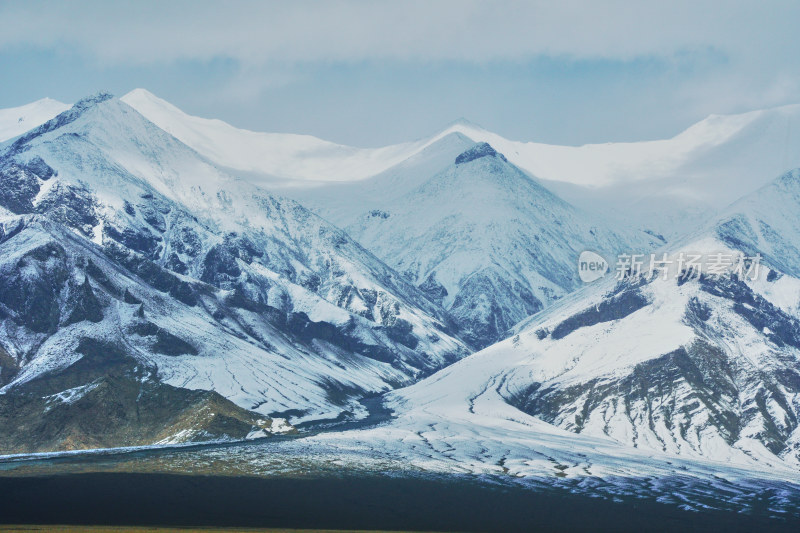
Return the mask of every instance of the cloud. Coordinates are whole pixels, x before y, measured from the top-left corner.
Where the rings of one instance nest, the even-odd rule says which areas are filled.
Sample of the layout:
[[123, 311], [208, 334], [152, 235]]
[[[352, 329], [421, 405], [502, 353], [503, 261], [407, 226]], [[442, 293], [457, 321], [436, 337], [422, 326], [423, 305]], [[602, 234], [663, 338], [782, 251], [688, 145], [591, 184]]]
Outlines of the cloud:
[[[70, 86], [89, 93], [110, 78], [123, 88], [144, 85], [208, 116], [222, 116], [257, 129], [263, 121], [271, 128], [295, 128], [302, 118], [305, 130], [326, 134], [353, 119], [336, 115], [342, 109], [364, 109], [362, 116], [407, 125], [407, 131], [427, 131], [430, 121], [446, 121], [461, 115], [498, 121], [499, 129], [518, 132], [519, 138], [559, 139], [574, 142], [667, 135], [711, 113], [732, 113], [800, 101], [800, 54], [796, 54], [796, 21], [800, 19], [800, 3], [793, 0], [738, 1], [734, 0], [581, 0], [513, 1], [441, 0], [293, 2], [172, 0], [69, 1], [0, 1], [0, 60], [6, 59], [7, 82], [0, 90], [28, 97], [32, 78], [49, 94], [58, 96], [64, 76], [70, 76]], [[371, 142], [386, 126], [366, 131], [366, 117], [352, 127], [357, 142]], [[55, 63], [67, 65], [60, 81], [47, 78]], [[394, 112], [385, 102], [406, 102], [407, 110]]]
[[372, 60], [489, 62], [494, 61], [519, 61], [539, 56], [628, 60], [645, 56], [667, 57], [689, 50], [715, 49], [735, 59], [754, 58], [760, 51], [789, 55], [786, 45], [800, 14], [800, 6], [795, 2], [746, 3], [725, 1], [587, 1], [489, 2], [472, 0], [383, 2], [272, 2], [254, 1], [205, 2], [191, 1], [160, 2], [138, 0], [125, 2], [90, 1], [56, 2], [7, 2], [0, 4], [0, 20], [4, 20], [0, 48], [23, 46], [76, 50], [106, 64], [148, 64], [187, 60], [234, 59], [244, 65], [256, 66], [276, 62], [354, 62]]

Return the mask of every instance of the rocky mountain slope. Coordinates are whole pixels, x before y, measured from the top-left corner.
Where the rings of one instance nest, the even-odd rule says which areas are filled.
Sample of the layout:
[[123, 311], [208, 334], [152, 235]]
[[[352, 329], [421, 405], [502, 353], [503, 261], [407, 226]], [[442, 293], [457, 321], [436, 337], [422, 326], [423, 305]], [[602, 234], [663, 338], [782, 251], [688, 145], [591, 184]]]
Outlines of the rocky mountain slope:
[[[136, 362], [148, 364], [160, 385], [214, 391], [241, 407], [265, 415], [285, 415], [297, 420], [363, 412], [357, 400], [365, 393], [382, 391], [414, 380], [468, 354], [468, 349], [452, 336], [454, 329], [448, 316], [425, 295], [343, 233], [291, 200], [276, 197], [230, 176], [114, 98], [103, 94], [81, 101], [61, 115], [17, 139], [0, 146], [0, 202], [8, 221], [28, 226], [27, 214], [41, 214], [52, 227], [46, 232], [67, 231], [95, 255], [90, 266], [59, 267], [68, 273], [53, 287], [40, 266], [30, 270], [31, 295], [18, 295], [6, 303], [4, 327], [14, 329], [0, 337], [6, 367], [3, 390], [7, 398], [33, 379], [45, 377], [80, 358], [79, 339], [73, 335], [68, 301], [76, 291], [95, 292], [104, 284], [108, 292], [102, 306], [123, 302], [133, 306], [125, 313], [162, 311], [144, 323], [109, 329], [92, 326], [97, 343], [128, 345], [140, 336], [148, 341], [131, 355]], [[23, 265], [13, 263], [2, 280], [4, 292], [13, 293]], [[114, 281], [111, 270], [134, 281]]]
[[[239, 439], [289, 430], [290, 426], [240, 407], [213, 391], [194, 390], [166, 384], [159, 376], [159, 359], [199, 356], [211, 348], [205, 337], [236, 340], [228, 330], [201, 322], [202, 314], [159, 291], [109, 258], [99, 248], [41, 214], [5, 218], [0, 223], [0, 414], [4, 430], [0, 440], [1, 453], [20, 453], [224, 439]], [[166, 273], [153, 269], [149, 279], [169, 279]], [[190, 285], [185, 283], [186, 295], [191, 293]], [[195, 319], [195, 330], [186, 325]], [[205, 288], [206, 299], [214, 294]]]
[[[302, 139], [291, 138], [278, 178], [319, 175], [330, 162], [334, 181], [360, 177], [361, 181], [293, 191], [299, 203], [254, 186], [267, 172], [259, 166], [240, 179], [231, 175], [221, 132], [233, 144], [241, 133], [206, 121], [198, 125], [150, 98], [160, 128], [124, 102], [103, 94], [82, 101], [38, 128], [0, 145], [0, 421], [11, 430], [0, 438], [0, 449], [13, 452], [256, 437], [291, 430], [291, 423], [328, 418], [360, 418], [368, 413], [360, 399], [410, 384], [386, 397], [396, 419], [370, 430], [316, 437], [307, 445], [363, 451], [448, 471], [554, 473], [557, 478], [635, 477], [641, 469], [673, 480], [698, 467], [706, 490], [719, 490], [718, 470], [741, 482], [750, 471], [779, 483], [796, 477], [800, 452], [800, 172], [792, 171], [719, 212], [710, 223], [662, 248], [675, 271], [604, 280], [583, 288], [574, 269], [580, 251], [646, 253], [664, 240], [595, 217], [561, 199], [518, 163], [550, 152], [514, 144], [476, 142], [476, 127], [459, 122], [443, 135], [389, 152], [358, 151], [308, 141], [305, 164]], [[710, 166], [740, 142], [755, 150], [791, 108], [754, 116], [710, 120], [680, 139], [684, 160]], [[760, 276], [718, 275], [675, 266], [685, 254], [762, 257]], [[616, 175], [603, 186], [639, 186]], [[276, 141], [252, 134], [251, 163], [253, 147]], [[710, 170], [698, 183], [719, 185]], [[489, 347], [468, 358], [469, 344]], [[662, 148], [648, 145], [646, 163]], [[733, 177], [728, 195], [744, 186]], [[586, 187], [575, 177], [569, 186]]]
[[448, 309], [474, 344], [484, 347], [503, 338], [509, 328], [526, 317], [541, 310], [581, 285], [576, 266], [580, 253], [588, 249], [614, 258], [619, 252], [646, 251], [662, 242], [642, 232], [612, 228], [601, 220], [569, 205], [515, 166], [486, 143], [475, 144], [461, 134], [451, 134], [388, 172], [355, 184], [337, 184], [293, 193], [298, 199], [338, 225]]
[[[800, 463], [800, 280], [791, 264], [800, 239], [795, 220], [800, 204], [800, 174], [795, 170], [731, 207], [725, 215], [668, 250], [668, 270], [657, 269], [654, 275], [631, 275], [621, 282], [610, 277], [573, 294], [517, 326], [514, 335], [390, 397], [404, 428], [427, 419], [418, 429], [428, 442], [461, 450], [465, 446], [447, 420], [472, 420], [475, 434], [494, 431], [502, 421], [523, 421], [527, 415], [563, 430], [666, 456], [714, 461], [747, 469], [777, 469], [795, 473]], [[701, 254], [705, 258], [762, 253], [764, 262], [755, 270], [753, 260], [742, 261], [744, 277], [737, 272], [735, 260], [717, 275], [709, 258], [704, 267], [681, 267], [680, 254]], [[505, 457], [506, 464], [520, 457]]]

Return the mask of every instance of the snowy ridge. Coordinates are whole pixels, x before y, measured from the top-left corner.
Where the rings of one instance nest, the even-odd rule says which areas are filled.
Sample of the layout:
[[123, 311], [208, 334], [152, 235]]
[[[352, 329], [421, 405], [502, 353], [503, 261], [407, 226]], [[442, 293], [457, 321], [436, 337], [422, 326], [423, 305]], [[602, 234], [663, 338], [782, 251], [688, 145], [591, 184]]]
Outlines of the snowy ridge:
[[143, 89], [136, 89], [120, 98], [155, 124], [222, 167], [261, 175], [262, 179], [271, 177], [291, 180], [326, 181], [349, 181], [374, 175], [404, 160], [424, 146], [424, 142], [408, 143], [376, 149], [363, 149], [336, 144], [308, 135], [264, 133], [238, 129], [220, 120], [205, 119], [188, 115], [176, 107]]
[[[439, 140], [453, 133], [458, 133], [476, 142], [486, 142], [505, 155], [513, 164], [542, 179], [598, 188], [622, 182], [644, 181], [706, 172], [695, 179], [713, 179], [715, 187], [725, 177], [725, 183], [746, 187], [753, 181], [753, 164], [742, 168], [732, 176], [726, 172], [755, 157], [756, 175], [765, 184], [771, 177], [800, 164], [793, 125], [800, 115], [800, 104], [734, 115], [713, 115], [691, 126], [671, 139], [641, 142], [590, 144], [576, 147], [512, 141], [465, 120], [457, 121], [435, 135], [418, 141], [374, 149], [360, 149], [334, 144], [310, 136], [253, 132], [237, 129], [221, 121], [193, 117], [143, 89], [136, 89], [121, 98], [156, 124], [221, 165], [283, 178], [317, 181], [352, 181], [367, 178], [385, 170], [418, 153]], [[749, 149], [746, 154], [736, 152], [742, 147]]]
[[612, 217], [617, 224], [629, 224], [632, 219], [641, 227], [670, 238], [677, 237], [714, 217], [717, 210], [767, 183], [775, 176], [800, 165], [800, 104], [733, 115], [712, 115], [667, 140], [562, 146], [541, 143], [512, 141], [465, 120], [459, 120], [436, 134], [417, 141], [373, 149], [363, 149], [333, 144], [310, 136], [258, 133], [236, 129], [225, 123], [190, 116], [144, 90], [138, 88], [122, 98], [148, 118], [218, 164], [247, 173], [247, 179], [262, 185], [292, 189], [363, 180], [389, 170], [452, 134], [462, 135], [474, 142], [487, 142], [523, 171], [544, 181], [551, 190], [571, 203], [588, 211]]
[[795, 277], [800, 277], [800, 220], [797, 215], [800, 204], [800, 170], [796, 169], [789, 172], [750, 195], [736, 202], [723, 211], [714, 225], [715, 232], [720, 239], [752, 255], [760, 253], [766, 256], [770, 264], [775, 265], [778, 269]]
[[295, 192], [294, 196], [346, 230], [354, 238], [444, 305], [465, 329], [465, 336], [480, 347], [501, 339], [512, 325], [548, 306], [581, 285], [576, 267], [580, 253], [589, 249], [611, 257], [624, 250], [648, 250], [661, 242], [643, 232], [612, 228], [601, 219], [569, 205], [511, 163], [488, 143], [473, 144], [465, 135], [450, 134], [390, 171], [355, 184], [340, 184]]
[[28, 104], [13, 108], [0, 109], [0, 142], [16, 137], [48, 121], [57, 115], [70, 108], [72, 106], [48, 98], [44, 98]]
[[[511, 141], [468, 122], [458, 122], [434, 137], [433, 141], [454, 132], [461, 133], [476, 142], [487, 142], [506, 155], [511, 162], [543, 180], [563, 182], [597, 188], [620, 183], [653, 180], [685, 174], [697, 174], [703, 169], [709, 176], [698, 175], [695, 179], [721, 179], [723, 170], [733, 168], [732, 155], [737, 162], [745, 161], [744, 154], [736, 154], [734, 150], [745, 146], [749, 159], [757, 154], [756, 176], [764, 183], [774, 176], [797, 165], [796, 140], [792, 135], [792, 127], [800, 117], [800, 104], [734, 115], [713, 115], [691, 126], [671, 139], [623, 143], [590, 144], [573, 147], [530, 142]], [[725, 183], [743, 186], [753, 182], [753, 166], [742, 168], [733, 176], [728, 174]]]

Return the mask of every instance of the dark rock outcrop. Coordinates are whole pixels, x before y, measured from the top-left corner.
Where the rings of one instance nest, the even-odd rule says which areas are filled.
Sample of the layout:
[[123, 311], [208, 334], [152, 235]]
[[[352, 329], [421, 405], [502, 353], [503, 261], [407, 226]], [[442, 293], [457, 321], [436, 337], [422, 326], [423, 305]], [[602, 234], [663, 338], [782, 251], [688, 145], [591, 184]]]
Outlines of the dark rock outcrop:
[[456, 157], [455, 162], [456, 165], [466, 163], [484, 157], [497, 157], [505, 161], [507, 161], [504, 155], [499, 153], [486, 142], [481, 142], [462, 153]]

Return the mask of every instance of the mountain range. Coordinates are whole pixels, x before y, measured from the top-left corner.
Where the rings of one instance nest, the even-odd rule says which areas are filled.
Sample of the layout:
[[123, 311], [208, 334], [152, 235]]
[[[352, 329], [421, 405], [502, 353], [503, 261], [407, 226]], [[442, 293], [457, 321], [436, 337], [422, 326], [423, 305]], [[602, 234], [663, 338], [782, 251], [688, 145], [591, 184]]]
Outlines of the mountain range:
[[[322, 450], [357, 464], [365, 455], [428, 471], [468, 472], [572, 483], [575, 490], [590, 491], [599, 478], [607, 491], [641, 491], [658, 498], [674, 490], [673, 482], [697, 485], [692, 506], [715, 492], [717, 504], [762, 482], [782, 487], [779, 508], [798, 493], [800, 454], [800, 169], [796, 122], [800, 106], [708, 118], [669, 140], [567, 147], [509, 141], [463, 120], [419, 141], [375, 149], [353, 148], [302, 135], [259, 133], [192, 116], [139, 88], [119, 99], [103, 92], [68, 106], [47, 100], [0, 113], [0, 200], [0, 419], [7, 430], [0, 437], [0, 452], [8, 454], [258, 438], [319, 428], [332, 430], [279, 446], [308, 458]], [[590, 285], [580, 281], [577, 258], [587, 250], [604, 257], [611, 271], [624, 254], [657, 255], [675, 270], [614, 271]], [[749, 276], [684, 267], [683, 256], [744, 257]], [[392, 413], [381, 425], [354, 430], [336, 429], [367, 424], [378, 413]]]
[[385, 172], [451, 134], [458, 133], [475, 142], [487, 142], [521, 170], [545, 183], [550, 190], [575, 206], [605, 218], [611, 218], [615, 225], [631, 225], [672, 239], [712, 219], [717, 211], [766, 184], [779, 175], [800, 165], [796, 147], [800, 144], [800, 104], [755, 111], [736, 115], [712, 115], [670, 138], [661, 140], [564, 146], [509, 140], [466, 120], [459, 120], [433, 135], [411, 142], [371, 149], [362, 149], [336, 144], [306, 135], [256, 133], [235, 128], [223, 122], [190, 116], [143, 89], [136, 89], [122, 98], [146, 117], [219, 165], [232, 169], [257, 184], [271, 188], [293, 189], [345, 182], [357, 182]]
[[[453, 336], [451, 320], [422, 293], [339, 230], [292, 201], [277, 197], [230, 177], [117, 99], [102, 94], [78, 102], [68, 111], [3, 146], [0, 158], [1, 204], [12, 215], [2, 244], [8, 271], [0, 297], [4, 305], [4, 393], [20, 395], [53, 372], [68, 372], [79, 357], [81, 345], [89, 340], [118, 346], [125, 354], [158, 369], [157, 378], [166, 385], [215, 391], [244, 408], [265, 415], [284, 414], [297, 421], [359, 411], [358, 397], [407, 383], [470, 353], [467, 347]], [[93, 308], [92, 320], [73, 317], [73, 304]], [[83, 240], [62, 240], [53, 233], [67, 231]], [[28, 227], [45, 236], [29, 239]], [[90, 304], [74, 298], [83, 290]]]

